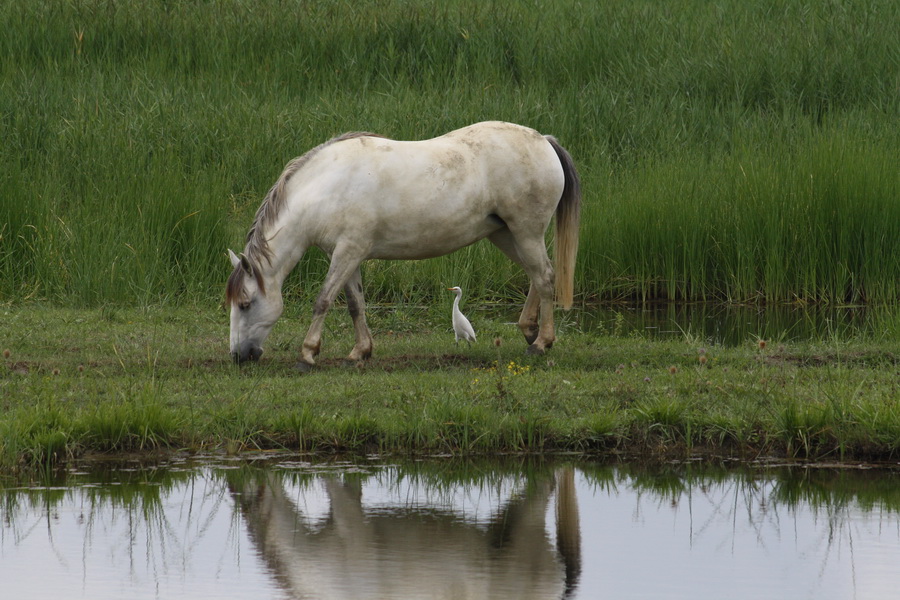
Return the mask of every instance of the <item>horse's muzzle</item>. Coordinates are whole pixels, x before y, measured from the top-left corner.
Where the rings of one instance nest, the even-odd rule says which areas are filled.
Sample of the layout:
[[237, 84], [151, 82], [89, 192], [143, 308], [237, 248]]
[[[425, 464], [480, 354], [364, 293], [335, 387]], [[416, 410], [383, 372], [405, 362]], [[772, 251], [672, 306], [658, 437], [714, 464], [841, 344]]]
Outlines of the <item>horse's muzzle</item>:
[[244, 363], [250, 361], [258, 361], [263, 353], [262, 348], [251, 346], [247, 348], [243, 348], [238, 352], [232, 352], [232, 357], [235, 363], [238, 364]]

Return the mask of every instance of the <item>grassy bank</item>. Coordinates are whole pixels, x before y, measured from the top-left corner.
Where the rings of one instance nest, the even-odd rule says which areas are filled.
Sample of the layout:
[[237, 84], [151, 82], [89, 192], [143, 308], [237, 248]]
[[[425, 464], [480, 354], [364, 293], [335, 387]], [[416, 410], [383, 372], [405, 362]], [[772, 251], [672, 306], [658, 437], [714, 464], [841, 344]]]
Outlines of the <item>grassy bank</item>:
[[[504, 118], [557, 136], [570, 151], [582, 172], [585, 201], [578, 292], [584, 298], [713, 298], [725, 300], [895, 302], [900, 295], [900, 173], [897, 169], [900, 5], [889, 0], [854, 2], [548, 2], [438, 1], [319, 2], [243, 1], [130, 2], [41, 0], [0, 5], [0, 138], [0, 301], [42, 298], [66, 305], [140, 304], [218, 299], [227, 270], [224, 248], [239, 247], [261, 198], [289, 159], [342, 131], [369, 130], [404, 139], [426, 138], [478, 120]], [[526, 287], [521, 273], [485, 243], [451, 257], [423, 263], [369, 263], [365, 275], [368, 294], [381, 301], [420, 301], [455, 283], [484, 298], [516, 298]], [[290, 287], [303, 295], [325, 272], [321, 254], [307, 257]]]
[[239, 369], [227, 360], [225, 314], [204, 308], [102, 309], [86, 311], [33, 306], [2, 309], [5, 326], [0, 333], [0, 460], [4, 470], [52, 463], [85, 453], [108, 452], [268, 448], [413, 453], [464, 453], [556, 450], [684, 454], [700, 450], [742, 456], [764, 454], [841, 459], [895, 459], [900, 451], [900, 333], [895, 325], [876, 338], [799, 342], [750, 339], [737, 346], [715, 346], [688, 334], [668, 342], [585, 332], [563, 325], [558, 345], [545, 357], [527, 357], [515, 327], [485, 315], [475, 318], [481, 341], [471, 348], [454, 346], [445, 315], [411, 317], [404, 310], [376, 311], [372, 316], [377, 354], [369, 364], [346, 367], [340, 361], [352, 344], [352, 331], [344, 315], [331, 317], [319, 370], [301, 377], [292, 367], [307, 316], [290, 313], [275, 330], [262, 363]]

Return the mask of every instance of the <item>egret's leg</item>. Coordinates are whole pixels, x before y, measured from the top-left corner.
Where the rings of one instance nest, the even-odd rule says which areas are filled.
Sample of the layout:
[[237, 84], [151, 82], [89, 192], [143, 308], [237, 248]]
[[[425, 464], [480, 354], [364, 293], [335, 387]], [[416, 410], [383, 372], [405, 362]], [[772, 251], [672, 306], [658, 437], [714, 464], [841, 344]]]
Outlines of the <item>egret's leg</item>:
[[321, 336], [327, 312], [332, 305], [338, 293], [358, 268], [362, 260], [359, 253], [351, 252], [349, 248], [338, 248], [332, 255], [330, 266], [321, 290], [315, 302], [312, 321], [301, 349], [299, 362], [296, 367], [301, 370], [308, 370], [315, 365], [315, 357], [319, 354], [321, 343]]
[[355, 332], [355, 344], [346, 360], [354, 363], [370, 358], [373, 347], [373, 341], [371, 333], [366, 321], [364, 296], [360, 270], [358, 266], [351, 275], [344, 288], [348, 308], [353, 324]]

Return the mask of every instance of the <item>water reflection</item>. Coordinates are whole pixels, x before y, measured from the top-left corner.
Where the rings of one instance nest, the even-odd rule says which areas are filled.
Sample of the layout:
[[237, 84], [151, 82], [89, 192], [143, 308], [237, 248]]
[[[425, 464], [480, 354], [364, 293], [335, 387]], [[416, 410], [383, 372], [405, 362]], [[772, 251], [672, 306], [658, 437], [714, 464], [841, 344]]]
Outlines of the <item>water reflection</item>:
[[250, 459], [173, 462], [163, 468], [89, 469], [70, 473], [52, 485], [1, 488], [0, 571], [5, 597], [102, 598], [581, 598], [757, 598], [761, 597], [892, 598], [900, 575], [900, 489], [897, 470], [829, 469], [758, 465], [726, 470], [700, 463], [649, 468], [630, 464], [568, 463], [525, 459], [499, 463], [450, 460], [344, 463], [303, 461], [295, 457], [267, 455]]
[[[437, 485], [394, 469], [373, 473], [323, 474], [311, 482], [294, 481], [282, 471], [258, 470], [228, 473], [229, 488], [236, 498], [250, 536], [267, 565], [292, 598], [507, 598], [530, 599], [566, 598], [576, 586], [581, 568], [578, 511], [574, 487], [574, 470], [570, 468], [531, 470], [516, 479], [498, 478], [486, 487], [483, 482], [460, 487], [442, 480]], [[552, 496], [555, 500], [555, 545], [547, 534], [545, 521]]]

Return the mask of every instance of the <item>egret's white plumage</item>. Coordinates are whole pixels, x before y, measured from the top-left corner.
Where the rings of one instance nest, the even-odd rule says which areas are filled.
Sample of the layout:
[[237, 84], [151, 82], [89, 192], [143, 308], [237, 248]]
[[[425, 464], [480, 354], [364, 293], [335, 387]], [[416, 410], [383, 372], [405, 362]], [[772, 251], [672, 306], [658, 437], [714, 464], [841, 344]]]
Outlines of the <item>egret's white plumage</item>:
[[469, 320], [462, 313], [459, 308], [459, 304], [462, 294], [461, 287], [456, 287], [448, 288], [448, 290], [454, 292], [455, 296], [452, 312], [452, 322], [457, 345], [460, 339], [467, 341], [471, 346], [471, 342], [476, 341], [476, 334]]

